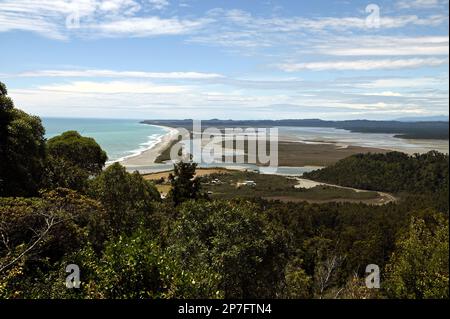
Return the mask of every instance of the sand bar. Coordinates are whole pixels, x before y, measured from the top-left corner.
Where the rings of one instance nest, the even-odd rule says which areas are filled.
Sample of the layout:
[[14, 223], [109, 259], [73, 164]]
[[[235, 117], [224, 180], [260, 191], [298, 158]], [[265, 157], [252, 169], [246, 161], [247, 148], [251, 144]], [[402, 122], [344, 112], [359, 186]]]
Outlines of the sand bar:
[[140, 154], [125, 159], [120, 163], [125, 166], [142, 166], [154, 164], [157, 157], [174, 142], [178, 140], [178, 136], [180, 132], [177, 129], [168, 127], [163, 127], [170, 131], [168, 133], [162, 136], [160, 141], [149, 149], [144, 151]]

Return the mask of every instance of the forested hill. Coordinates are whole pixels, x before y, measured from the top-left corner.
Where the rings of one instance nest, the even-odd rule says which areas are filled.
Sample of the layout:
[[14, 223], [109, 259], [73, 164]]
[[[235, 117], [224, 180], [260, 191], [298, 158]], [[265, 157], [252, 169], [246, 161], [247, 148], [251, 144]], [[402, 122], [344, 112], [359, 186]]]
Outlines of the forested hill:
[[448, 167], [449, 163], [449, 156], [435, 151], [432, 151], [424, 154], [418, 154], [411, 156], [398, 152], [391, 152], [384, 154], [357, 154], [344, 159], [331, 166], [305, 174], [303, 176], [314, 180], [337, 184], [344, 186], [373, 190], [392, 192], [425, 193], [448, 193], [449, 173]]
[[[449, 122], [445, 121], [423, 121], [413, 122], [391, 121], [352, 120], [342, 121], [326, 121], [318, 119], [296, 119], [274, 120], [239, 120], [241, 121], [211, 119], [213, 120], [202, 120], [202, 127], [216, 127], [220, 128], [227, 127], [268, 127], [281, 126], [304, 127], [325, 127], [343, 129], [354, 132], [367, 133], [378, 133], [395, 134], [395, 136], [400, 138], [433, 139], [438, 139], [449, 140]], [[176, 127], [192, 128], [192, 119], [184, 120], [146, 120], [141, 123]]]

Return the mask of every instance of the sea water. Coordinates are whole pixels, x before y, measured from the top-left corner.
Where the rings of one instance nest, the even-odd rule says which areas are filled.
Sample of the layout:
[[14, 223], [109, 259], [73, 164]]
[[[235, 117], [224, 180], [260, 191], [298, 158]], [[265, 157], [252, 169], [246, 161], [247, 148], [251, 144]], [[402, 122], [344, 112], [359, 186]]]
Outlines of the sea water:
[[92, 119], [70, 118], [41, 118], [46, 131], [45, 138], [50, 138], [60, 134], [66, 131], [73, 130], [77, 131], [83, 136], [94, 138], [97, 142], [108, 155], [108, 162], [120, 161], [128, 157], [137, 155], [150, 148], [159, 142], [163, 136], [169, 132], [167, 128], [140, 123], [140, 120], [114, 119]]

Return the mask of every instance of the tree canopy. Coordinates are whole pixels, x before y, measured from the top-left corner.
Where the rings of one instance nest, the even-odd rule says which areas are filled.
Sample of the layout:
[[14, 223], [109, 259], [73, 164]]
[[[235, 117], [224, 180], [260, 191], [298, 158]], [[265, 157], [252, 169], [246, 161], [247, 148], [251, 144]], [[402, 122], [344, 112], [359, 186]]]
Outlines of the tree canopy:
[[81, 136], [77, 131], [67, 131], [47, 141], [47, 153], [45, 173], [42, 183], [42, 187], [49, 189], [57, 187], [63, 187], [86, 192], [87, 186], [88, 178], [100, 174], [104, 166], [107, 159], [106, 152], [101, 149], [94, 139]]
[[174, 173], [169, 175], [169, 180], [171, 184], [171, 189], [168, 196], [174, 203], [176, 205], [180, 204], [185, 201], [191, 199], [196, 199], [202, 197], [201, 191], [201, 187], [200, 178], [195, 177], [195, 171], [198, 163], [186, 162], [180, 161], [174, 165]]
[[449, 175], [448, 167], [449, 163], [449, 158], [448, 154], [443, 154], [436, 151], [432, 151], [422, 154], [417, 154], [410, 156], [406, 154], [398, 152], [389, 152], [385, 154], [379, 153], [357, 154], [339, 161], [335, 164], [325, 168], [311, 172], [303, 174], [304, 177], [319, 181], [323, 181], [340, 185], [364, 189], [391, 192], [426, 193], [434, 194], [443, 192], [443, 197], [448, 193]]
[[1, 89], [0, 104], [0, 196], [27, 196], [36, 195], [38, 191], [43, 173], [45, 156], [45, 142], [44, 135], [45, 131], [39, 118], [28, 114], [14, 107], [12, 100], [6, 96], [6, 88], [2, 82]]
[[153, 210], [153, 203], [160, 200], [160, 194], [156, 189], [152, 182], [146, 180], [136, 172], [131, 174], [127, 172], [125, 168], [118, 163], [114, 163], [108, 167], [97, 177], [90, 182], [89, 188], [89, 192], [92, 197], [98, 199], [104, 206], [108, 214], [112, 229], [118, 232], [124, 232], [131, 233], [139, 224], [140, 220], [140, 216], [150, 214]]
[[98, 175], [101, 171], [107, 159], [107, 154], [101, 148], [93, 138], [85, 137], [81, 136], [77, 131], [67, 131], [58, 136], [49, 139], [47, 143], [48, 155], [56, 158], [60, 158], [87, 171], [90, 175]]
[[7, 90], [6, 85], [2, 82], [0, 80], [0, 95], [7, 95]]
[[386, 285], [386, 290], [389, 297], [394, 298], [414, 299], [433, 298], [442, 298], [449, 299], [449, 225], [448, 220], [436, 212], [428, 211], [424, 216], [412, 217], [410, 223], [397, 242], [397, 248], [393, 254], [390, 262], [386, 267], [387, 272]]

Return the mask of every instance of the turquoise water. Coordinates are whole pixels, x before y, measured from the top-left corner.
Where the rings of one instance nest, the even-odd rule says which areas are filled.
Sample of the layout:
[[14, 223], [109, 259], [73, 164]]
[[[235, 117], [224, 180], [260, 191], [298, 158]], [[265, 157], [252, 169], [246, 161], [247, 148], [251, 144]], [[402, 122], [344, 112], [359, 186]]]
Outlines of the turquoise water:
[[158, 143], [161, 137], [169, 131], [161, 127], [139, 123], [139, 120], [95, 119], [56, 118], [55, 118], [43, 118], [42, 121], [46, 131], [46, 137], [50, 138], [69, 130], [77, 130], [81, 135], [94, 138], [99, 144], [108, 154], [108, 162], [122, 160], [123, 158], [136, 155]]

